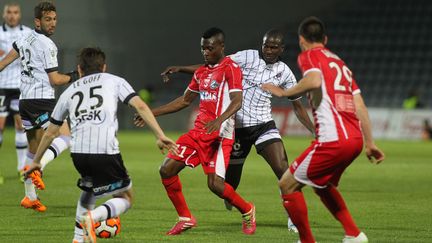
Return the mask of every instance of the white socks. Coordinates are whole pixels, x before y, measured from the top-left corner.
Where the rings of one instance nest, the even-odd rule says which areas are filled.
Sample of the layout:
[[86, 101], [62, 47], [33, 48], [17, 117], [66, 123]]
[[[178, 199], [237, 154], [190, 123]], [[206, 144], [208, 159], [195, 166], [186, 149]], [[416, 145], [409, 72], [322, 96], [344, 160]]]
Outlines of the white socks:
[[123, 213], [124, 213], [130, 208], [130, 204], [129, 201], [123, 198], [114, 198], [107, 201], [103, 204], [95, 209], [91, 211], [92, 219], [93, 217], [94, 222], [99, 222], [107, 219], [110, 218], [116, 217]]
[[80, 225], [81, 216], [89, 210], [93, 209], [95, 205], [95, 198], [92, 193], [86, 192], [82, 192], [81, 195], [80, 199], [78, 200], [76, 212], [75, 228], [74, 231], [74, 240], [76, 240], [79, 242], [83, 242], [83, 230]]
[[41, 166], [42, 166], [41, 170], [44, 170], [45, 166], [50, 162], [53, 160], [60, 154], [70, 146], [70, 136], [68, 136], [60, 135], [59, 137], [55, 138], [50, 146], [46, 151], [43, 156], [41, 160]]
[[17, 171], [19, 171], [23, 169], [25, 165], [26, 156], [28, 144], [26, 135], [24, 131], [22, 130], [15, 130], [15, 141], [17, 157]]
[[[31, 179], [29, 178], [24, 181], [25, 191], [25, 195], [32, 201], [36, 200], [37, 198], [37, 196], [34, 185], [33, 184]], [[30, 165], [32, 163], [34, 156], [35, 155], [27, 151], [27, 157], [26, 155], [25, 163], [26, 165]]]

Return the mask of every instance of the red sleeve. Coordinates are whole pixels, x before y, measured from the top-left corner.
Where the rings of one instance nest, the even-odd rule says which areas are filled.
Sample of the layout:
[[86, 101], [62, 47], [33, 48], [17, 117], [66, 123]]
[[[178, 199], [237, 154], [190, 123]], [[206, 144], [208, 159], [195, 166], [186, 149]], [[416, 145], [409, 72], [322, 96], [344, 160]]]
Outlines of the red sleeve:
[[354, 95], [360, 93], [360, 89], [355, 80], [354, 78], [352, 81], [352, 94]]
[[229, 90], [230, 92], [235, 91], [242, 91], [242, 80], [243, 78], [241, 70], [237, 64], [236, 63], [232, 63], [228, 65], [225, 71], [225, 77], [228, 83]]
[[314, 69], [320, 70], [319, 67], [318, 63], [318, 59], [316, 58], [314, 53], [311, 51], [304, 51], [298, 56], [298, 60], [297, 60], [299, 68], [302, 71], [303, 77], [307, 71]]
[[194, 74], [188, 86], [188, 89], [194, 92], [199, 92], [199, 83], [197, 79], [197, 73], [198, 69]]

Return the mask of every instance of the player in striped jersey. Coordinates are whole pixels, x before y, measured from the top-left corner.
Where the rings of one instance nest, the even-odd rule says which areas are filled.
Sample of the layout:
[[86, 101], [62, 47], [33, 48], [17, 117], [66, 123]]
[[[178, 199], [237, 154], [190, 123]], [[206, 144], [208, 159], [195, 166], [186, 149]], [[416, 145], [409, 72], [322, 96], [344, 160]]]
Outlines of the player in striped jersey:
[[[17, 156], [17, 172], [23, 169], [28, 146], [26, 136], [23, 129], [18, 107], [20, 91], [20, 77], [21, 69], [19, 60], [16, 60], [12, 63], [0, 73], [0, 145], [1, 147], [3, 130], [5, 126], [6, 118], [9, 114], [12, 114], [14, 120], [15, 130], [15, 141]], [[9, 3], [4, 6], [3, 16], [4, 22], [0, 29], [0, 58], [3, 58], [12, 48], [12, 43], [23, 36], [29, 34], [31, 30], [26, 26], [20, 24], [21, 16], [21, 10], [19, 5], [15, 3]]]
[[[117, 112], [118, 100], [135, 108], [137, 112], [155, 134], [157, 145], [160, 150], [169, 149], [172, 154], [177, 154], [177, 146], [173, 141], [165, 136], [149, 108], [139, 97], [127, 81], [120, 77], [106, 73], [105, 55], [99, 48], [85, 48], [80, 52], [78, 70], [81, 78], [68, 87], [61, 95], [50, 118], [51, 122], [43, 137], [31, 167], [27, 173], [41, 168], [41, 157], [53, 140], [58, 134], [61, 126], [67, 115], [70, 119], [72, 136], [71, 155], [75, 167], [81, 175], [78, 186], [83, 190], [77, 206], [74, 242], [96, 242], [93, 223], [105, 220], [112, 217], [117, 217], [128, 210], [132, 203], [132, 182], [123, 163], [119, 148], [119, 143], [116, 137], [118, 129]], [[114, 197], [95, 209], [95, 199], [106, 195], [110, 195]]]
[[384, 159], [384, 153], [375, 145], [372, 135], [367, 109], [351, 71], [339, 57], [326, 48], [327, 38], [323, 22], [315, 17], [308, 17], [301, 23], [298, 31], [299, 37], [299, 42], [302, 52], [298, 58], [298, 63], [303, 73], [303, 77], [296, 86], [287, 90], [283, 90], [271, 84], [263, 84], [262, 88], [269, 91], [278, 96], [295, 96], [306, 92], [313, 110], [316, 130], [316, 139], [291, 165], [288, 171], [284, 174], [279, 183], [282, 194], [283, 205], [299, 231], [301, 243], [315, 243], [308, 221], [306, 203], [301, 190], [304, 185], [309, 185], [313, 187], [316, 193], [327, 208], [342, 225], [345, 231], [344, 243], [364, 243], [368, 242], [366, 235], [360, 231], [354, 222], [342, 197], [337, 188], [341, 176], [344, 171], [361, 152], [363, 147], [363, 136], [367, 158], [380, 164]]
[[[54, 90], [53, 85], [64, 85], [74, 80], [75, 74], [66, 75], [58, 73], [57, 56], [57, 48], [53, 42], [49, 37], [54, 33], [57, 21], [56, 8], [51, 2], [40, 2], [35, 8], [35, 29], [13, 43], [13, 48], [0, 63], [0, 72], [19, 57], [21, 61], [21, 78], [19, 110], [29, 145], [29, 151], [26, 157], [26, 165], [30, 164], [32, 161], [43, 134], [45, 128], [47, 127], [49, 116], [55, 104]], [[44, 212], [46, 208], [37, 197], [35, 189], [30, 179], [28, 179], [24, 182], [26, 195], [21, 202], [21, 206], [33, 209], [40, 212]]]
[[[243, 165], [251, 149], [252, 145], [254, 145], [258, 154], [262, 156], [270, 166], [279, 180], [283, 174], [288, 168], [288, 161], [286, 152], [279, 132], [275, 125], [271, 113], [271, 94], [262, 90], [260, 87], [262, 83], [271, 83], [285, 89], [292, 87], [296, 84], [296, 78], [288, 66], [279, 59], [284, 50], [283, 34], [279, 30], [273, 29], [267, 32], [263, 38], [261, 53], [257, 50], [248, 50], [240, 51], [230, 56], [241, 68], [243, 75], [243, 106], [236, 114], [236, 122], [235, 139], [229, 165], [226, 176], [226, 181], [236, 189], [240, 182]], [[298, 96], [288, 99], [292, 102], [295, 114], [305, 127], [313, 133], [314, 127]], [[190, 72], [196, 69], [197, 65], [168, 67], [162, 74], [164, 81], [168, 80], [167, 75], [174, 72]], [[289, 220], [288, 225], [290, 230], [296, 232], [295, 226]], [[225, 201], [227, 208], [231, 210], [231, 205]]]

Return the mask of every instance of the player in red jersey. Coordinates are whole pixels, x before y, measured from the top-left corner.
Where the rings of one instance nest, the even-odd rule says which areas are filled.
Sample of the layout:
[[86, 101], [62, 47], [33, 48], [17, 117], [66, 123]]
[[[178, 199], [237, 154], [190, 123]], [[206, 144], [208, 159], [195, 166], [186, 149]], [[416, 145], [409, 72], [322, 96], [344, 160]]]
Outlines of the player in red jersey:
[[290, 168], [282, 177], [279, 183], [282, 194], [283, 204], [293, 222], [298, 227], [301, 243], [315, 242], [308, 221], [306, 204], [301, 190], [304, 185], [309, 185], [313, 187], [316, 193], [327, 208], [342, 225], [345, 231], [343, 242], [368, 242], [366, 235], [359, 230], [352, 218], [341, 195], [337, 189], [338, 183], [343, 172], [362, 151], [364, 138], [365, 148], [367, 157], [373, 162], [379, 163], [384, 160], [384, 153], [374, 144], [368, 113], [357, 85], [350, 70], [340, 58], [325, 47], [327, 39], [323, 22], [315, 17], [308, 17], [299, 26], [299, 42], [302, 52], [298, 58], [298, 63], [303, 73], [303, 78], [291, 89], [283, 90], [275, 86], [265, 84], [261, 87], [277, 96], [295, 96], [306, 92], [313, 110], [316, 130], [316, 138], [308, 148], [291, 164]]
[[228, 163], [234, 139], [234, 115], [242, 106], [242, 74], [240, 69], [229, 57], [225, 57], [224, 50], [224, 32], [217, 28], [211, 28], [204, 33], [201, 39], [201, 50], [206, 64], [197, 69], [188, 87], [182, 96], [167, 104], [152, 110], [155, 116], [161, 115], [178, 111], [188, 106], [198, 95], [200, 96], [199, 113], [195, 121], [194, 128], [177, 140], [179, 151], [178, 155], [169, 154], [160, 168], [160, 173], [164, 187], [178, 214], [179, 220], [167, 234], [172, 235], [180, 234], [186, 230], [196, 226], [196, 221], [189, 210], [183, 195], [178, 173], [187, 166], [194, 167], [201, 164], [208, 177], [208, 188], [218, 196], [228, 201], [242, 213], [243, 221], [243, 233], [248, 234], [253, 234], [256, 228], [255, 219], [255, 208], [253, 204], [245, 201], [230, 185], [224, 182], [225, 173]]

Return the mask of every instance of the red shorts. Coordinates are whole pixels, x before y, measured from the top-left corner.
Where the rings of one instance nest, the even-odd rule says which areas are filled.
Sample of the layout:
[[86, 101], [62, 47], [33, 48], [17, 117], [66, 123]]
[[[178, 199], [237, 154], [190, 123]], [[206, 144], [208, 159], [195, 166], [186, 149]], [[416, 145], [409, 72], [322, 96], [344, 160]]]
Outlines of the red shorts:
[[324, 188], [330, 183], [336, 186], [338, 185], [340, 178], [343, 172], [361, 152], [363, 147], [363, 138], [353, 138], [348, 140], [332, 142], [321, 143], [317, 141], [313, 141], [311, 145], [291, 164], [290, 171], [299, 182], [305, 184], [318, 188]]
[[187, 133], [179, 137], [176, 143], [179, 149], [178, 156], [169, 153], [167, 157], [179, 161], [184, 162], [186, 166], [195, 167], [201, 164], [205, 174], [216, 173], [219, 177], [225, 178], [226, 169], [228, 165], [234, 139], [223, 138], [218, 136], [217, 133], [207, 134], [192, 130]]

